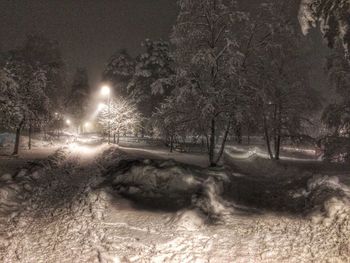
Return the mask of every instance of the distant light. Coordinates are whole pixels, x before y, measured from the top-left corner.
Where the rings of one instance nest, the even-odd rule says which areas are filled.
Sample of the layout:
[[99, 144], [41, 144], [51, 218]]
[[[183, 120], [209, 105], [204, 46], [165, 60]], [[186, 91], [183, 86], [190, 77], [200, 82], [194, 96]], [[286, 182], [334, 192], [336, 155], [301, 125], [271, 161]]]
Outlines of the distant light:
[[102, 87], [101, 90], [101, 94], [104, 96], [108, 96], [110, 94], [111, 90], [109, 86], [106, 85]]
[[68, 118], [66, 121], [67, 126], [68, 125], [72, 124], [71, 123], [71, 122]]
[[58, 114], [56, 111], [55, 113], [56, 117]]
[[85, 129], [86, 128], [90, 126], [90, 124], [91, 123], [87, 122], [85, 123], [84, 124]]

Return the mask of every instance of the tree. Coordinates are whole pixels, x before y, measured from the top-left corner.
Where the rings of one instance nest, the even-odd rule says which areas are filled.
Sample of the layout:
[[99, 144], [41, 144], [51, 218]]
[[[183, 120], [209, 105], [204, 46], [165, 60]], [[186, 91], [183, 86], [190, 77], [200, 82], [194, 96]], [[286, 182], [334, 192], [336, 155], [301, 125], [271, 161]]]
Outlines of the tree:
[[47, 81], [45, 91], [50, 100], [51, 113], [62, 110], [65, 97], [67, 96], [66, 83], [65, 67], [58, 42], [48, 39], [42, 35], [34, 34], [28, 35], [22, 48], [17, 51], [20, 55], [25, 63], [31, 66], [35, 70], [44, 70]]
[[310, 124], [311, 113], [317, 109], [317, 105], [318, 99], [317, 94], [310, 85], [308, 73], [308, 66], [305, 59], [305, 47], [307, 46], [302, 40], [300, 33], [296, 30], [296, 26], [293, 22], [293, 18], [288, 14], [292, 7], [288, 1], [277, 1], [273, 0], [268, 3], [263, 4], [260, 8], [257, 17], [253, 18], [252, 29], [249, 39], [250, 46], [249, 51], [249, 57], [245, 57], [246, 65], [245, 64], [246, 81], [245, 85], [252, 90], [250, 108], [260, 120], [266, 142], [267, 149], [271, 159], [279, 160], [280, 148], [283, 139], [301, 137], [305, 127]]
[[75, 73], [73, 80], [72, 87], [71, 85], [70, 95], [65, 104], [66, 104], [67, 113], [72, 117], [77, 127], [77, 129], [81, 128], [81, 125], [86, 113], [89, 103], [90, 93], [90, 89], [87, 70], [84, 68], [78, 68]]
[[[47, 118], [49, 114], [49, 106], [50, 102], [48, 97], [45, 92], [47, 82], [46, 73], [45, 71], [37, 67], [35, 68], [27, 63], [20, 52], [12, 52], [11, 56], [8, 57], [4, 71], [5, 71], [5, 86], [9, 89], [3, 89], [4, 94], [9, 96], [10, 101], [7, 105], [11, 105], [12, 110], [3, 114], [6, 116], [8, 127], [16, 129], [16, 136], [13, 155], [17, 155], [19, 151], [20, 138], [22, 130], [25, 126], [29, 127], [31, 136], [31, 130], [33, 126], [40, 126]], [[30, 135], [28, 147], [31, 148], [31, 137]], [[15, 85], [9, 83], [17, 83]], [[8, 88], [11, 86], [11, 90]]]
[[18, 84], [13, 80], [8, 72], [2, 69], [0, 71], [0, 116], [1, 124], [0, 122], [1, 127], [7, 128], [12, 129], [10, 128], [15, 128], [14, 125], [21, 118], [21, 114], [18, 90]]
[[119, 144], [119, 140], [121, 132], [125, 133], [131, 132], [138, 128], [141, 120], [141, 117], [135, 105], [131, 103], [127, 100], [123, 98], [118, 99], [114, 98], [110, 100], [110, 105], [104, 105], [104, 106], [99, 113], [98, 117], [98, 121], [102, 128], [104, 132], [112, 132], [114, 139], [114, 143]]
[[341, 42], [345, 51], [346, 55], [349, 61], [350, 55], [350, 18], [350, 2], [347, 0], [302, 0], [300, 8], [299, 16], [299, 20], [304, 34], [307, 34], [310, 28], [319, 25], [321, 30], [322, 35], [327, 42], [329, 47], [332, 48], [336, 47], [336, 42]]
[[[236, 4], [232, 1], [217, 0], [195, 1], [179, 0], [180, 12], [170, 40], [175, 46], [175, 55], [176, 75], [174, 79], [175, 86], [173, 103], [185, 104], [179, 113], [181, 118], [180, 122], [196, 122], [193, 126], [202, 130], [203, 134], [207, 138], [209, 163], [214, 166], [220, 161], [235, 115], [235, 110], [239, 103], [239, 80], [235, 75], [238, 65], [242, 63], [242, 57], [239, 51], [239, 43], [238, 38], [239, 26], [248, 19], [246, 14], [238, 10]], [[215, 150], [217, 143], [217, 139], [221, 133], [223, 138], [217, 154]]]
[[[52, 119], [53, 111], [59, 111], [62, 106], [63, 97], [65, 96], [65, 77], [64, 66], [59, 47], [57, 42], [49, 40], [42, 35], [28, 35], [22, 47], [2, 53], [1, 66], [6, 69], [14, 80], [18, 85], [18, 90], [19, 98], [26, 98], [26, 100], [15, 100], [14, 102], [19, 104], [25, 119], [21, 129], [27, 127], [29, 131], [29, 140], [28, 145], [31, 149], [31, 139], [32, 129], [45, 127]], [[16, 140], [19, 144], [19, 136]]]
[[169, 43], [161, 40], [157, 41], [153, 41], [146, 39], [142, 44], [146, 52], [138, 56], [136, 60], [135, 71], [134, 75], [129, 84], [128, 88], [128, 92], [130, 96], [136, 104], [140, 112], [144, 116], [143, 129], [143, 134], [145, 131], [150, 124], [149, 120], [150, 118], [162, 101], [169, 93], [171, 86], [166, 85], [166, 79], [173, 74], [173, 61], [169, 47]]
[[326, 68], [329, 78], [330, 83], [335, 91], [336, 95], [334, 99], [323, 111], [322, 120], [328, 130], [328, 135], [323, 138], [323, 142], [325, 147], [325, 160], [333, 160], [349, 162], [350, 160], [350, 104], [350, 66], [348, 62], [344, 57], [342, 51], [339, 50], [327, 58]]
[[135, 61], [124, 48], [115, 53], [109, 60], [104, 70], [102, 78], [104, 82], [109, 82], [114, 88], [115, 94], [126, 97], [128, 94], [127, 87], [132, 78], [134, 74], [135, 68]]
[[199, 111], [192, 111], [193, 109], [190, 103], [188, 103], [189, 99], [181, 101], [176, 101], [176, 97], [170, 95], [166, 100], [157, 110], [157, 111], [152, 117], [158, 132], [165, 140], [165, 144], [169, 147], [171, 153], [174, 149], [174, 144], [177, 137], [186, 137], [189, 135], [197, 136], [203, 134], [201, 124], [202, 118]]

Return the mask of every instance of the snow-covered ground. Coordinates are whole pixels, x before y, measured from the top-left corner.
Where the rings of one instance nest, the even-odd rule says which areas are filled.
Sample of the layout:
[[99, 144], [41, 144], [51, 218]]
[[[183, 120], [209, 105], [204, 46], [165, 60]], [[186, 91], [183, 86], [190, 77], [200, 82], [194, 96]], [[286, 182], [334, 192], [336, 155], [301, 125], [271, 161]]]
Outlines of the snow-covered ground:
[[[262, 159], [242, 159], [227, 155], [231, 162], [223, 169], [209, 170], [205, 168], [206, 163], [205, 156], [177, 153], [169, 154], [160, 149], [147, 150], [77, 142], [58, 150], [48, 158], [23, 165], [23, 169], [11, 174], [5, 172], [0, 178], [0, 213], [1, 217], [0, 236], [0, 262], [350, 262], [350, 212], [349, 207], [350, 187], [336, 176], [317, 175], [310, 172], [269, 165]], [[259, 165], [266, 170], [259, 179]], [[246, 174], [241, 172], [249, 166], [254, 166]], [[170, 157], [176, 161], [167, 161]], [[271, 171], [270, 177], [266, 171]]]

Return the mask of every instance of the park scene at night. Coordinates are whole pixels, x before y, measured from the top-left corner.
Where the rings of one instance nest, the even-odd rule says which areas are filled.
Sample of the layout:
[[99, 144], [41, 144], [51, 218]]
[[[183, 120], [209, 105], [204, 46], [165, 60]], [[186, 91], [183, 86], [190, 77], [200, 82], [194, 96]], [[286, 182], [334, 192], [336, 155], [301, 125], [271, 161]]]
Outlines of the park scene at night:
[[205, 263], [275, 263], [333, 263], [350, 262], [350, 0], [74, 0], [0, 0], [0, 262], [9, 263], [147, 263]]

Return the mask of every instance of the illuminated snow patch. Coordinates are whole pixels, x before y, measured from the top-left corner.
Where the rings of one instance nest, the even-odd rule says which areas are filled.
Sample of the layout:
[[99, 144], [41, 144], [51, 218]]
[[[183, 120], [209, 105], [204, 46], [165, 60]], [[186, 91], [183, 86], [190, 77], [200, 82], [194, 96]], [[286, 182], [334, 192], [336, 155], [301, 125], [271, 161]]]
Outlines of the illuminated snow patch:
[[78, 144], [79, 143], [70, 143], [68, 147], [70, 151], [74, 152], [75, 153], [88, 154], [92, 154], [96, 152], [96, 148], [91, 147], [87, 146], [83, 146]]

